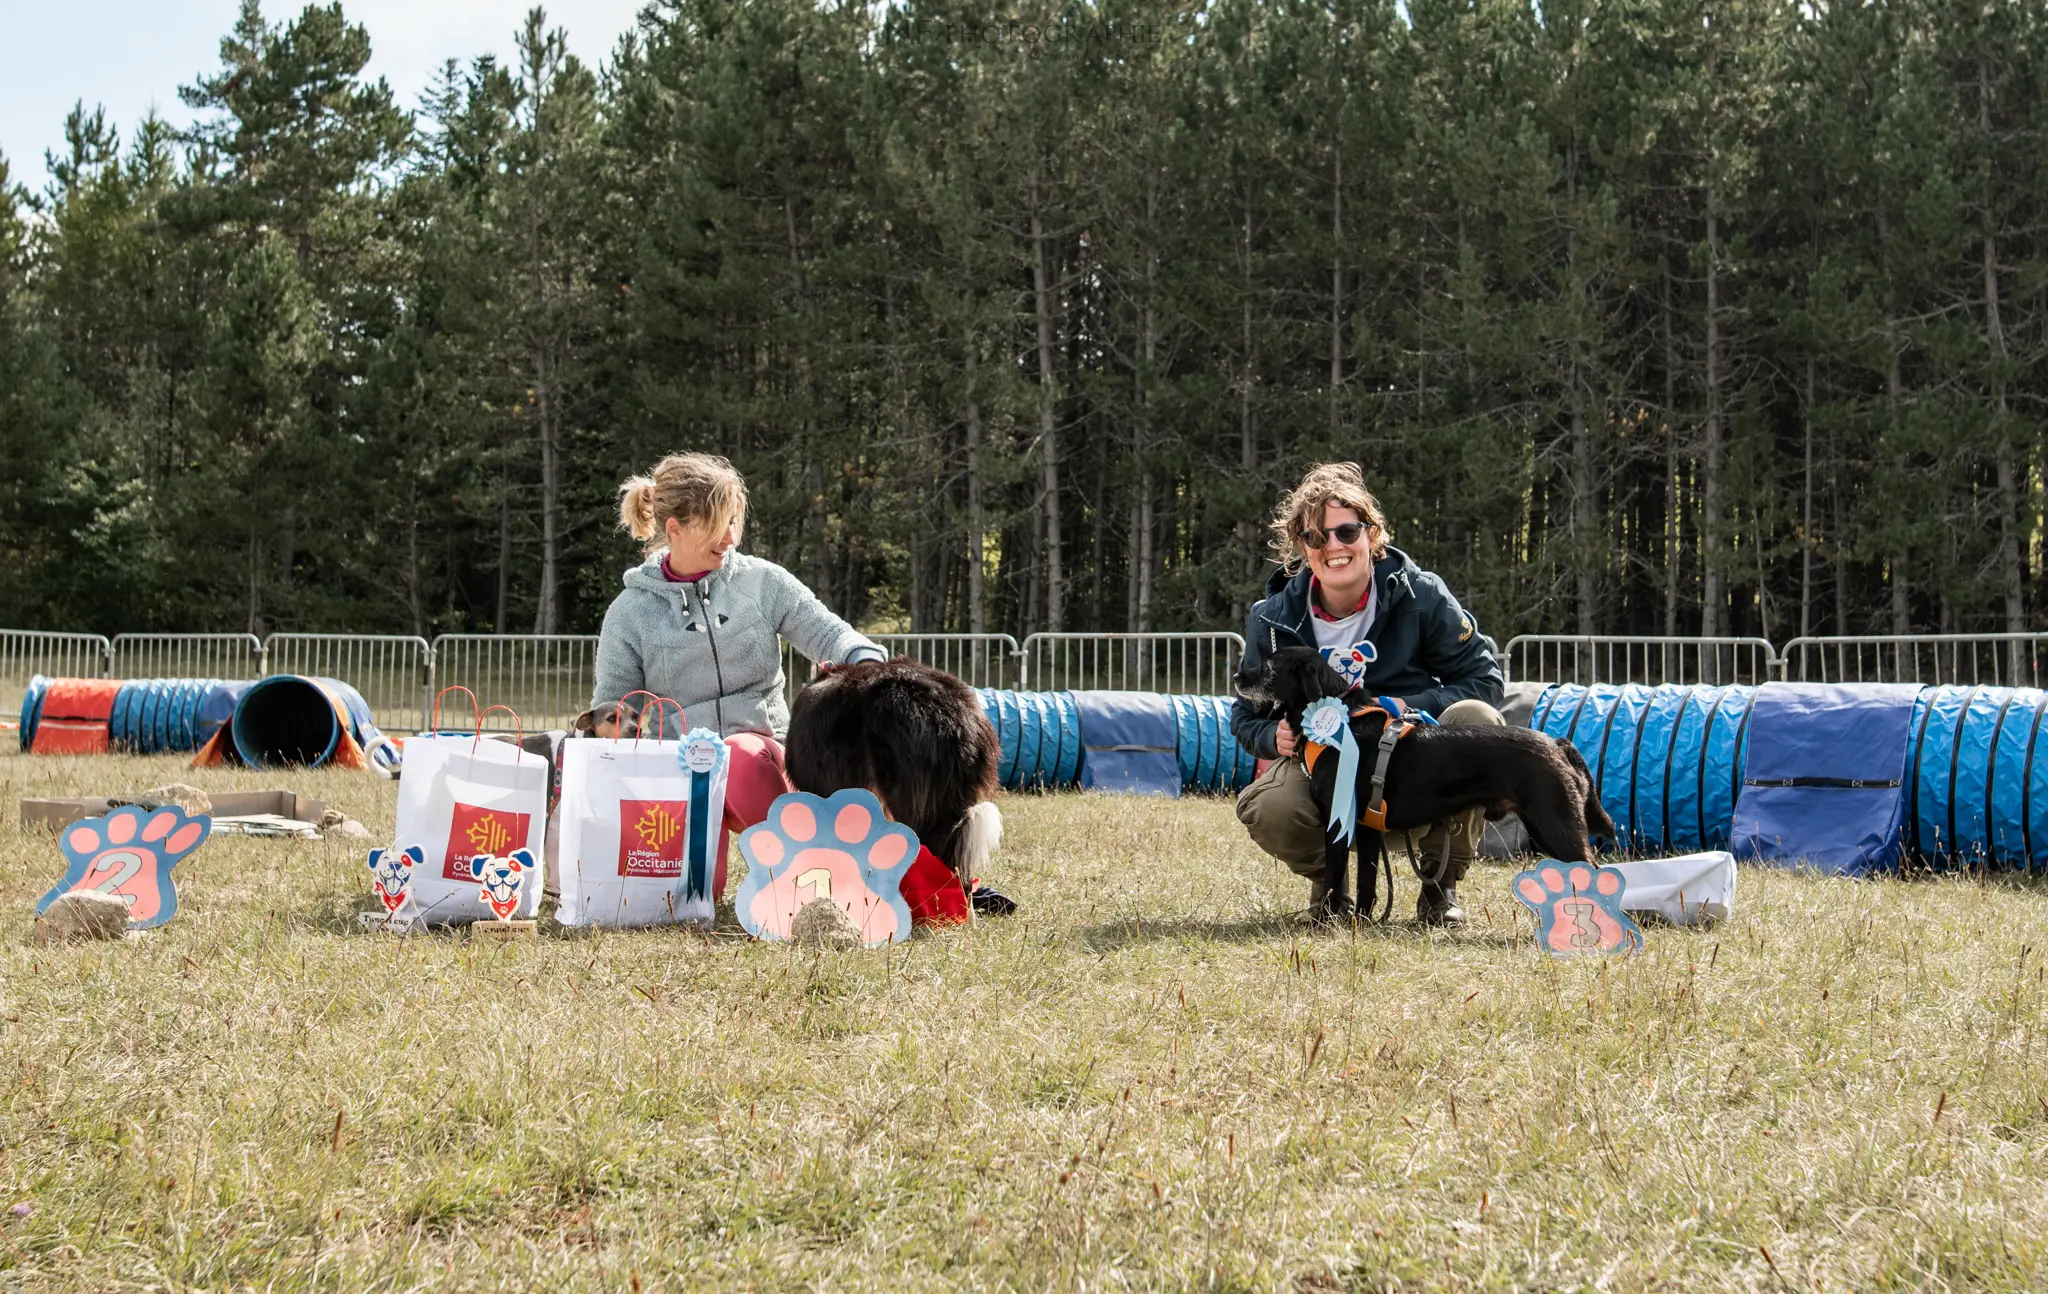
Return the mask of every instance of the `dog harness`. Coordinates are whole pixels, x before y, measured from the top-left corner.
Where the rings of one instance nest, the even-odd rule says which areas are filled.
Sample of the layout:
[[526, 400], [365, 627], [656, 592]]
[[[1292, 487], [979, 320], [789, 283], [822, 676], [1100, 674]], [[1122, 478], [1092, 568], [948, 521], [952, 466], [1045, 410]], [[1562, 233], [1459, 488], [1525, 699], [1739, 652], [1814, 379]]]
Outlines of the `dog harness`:
[[[1348, 843], [1355, 837], [1357, 816], [1370, 830], [1386, 831], [1385, 781], [1391, 756], [1400, 740], [1422, 725], [1435, 725], [1435, 718], [1422, 711], [1404, 712], [1387, 697], [1379, 697], [1376, 703], [1348, 709], [1336, 698], [1321, 698], [1304, 710], [1305, 764], [1312, 774], [1318, 757], [1326, 750], [1334, 748], [1338, 751], [1337, 785], [1333, 793], [1329, 824], [1332, 836]], [[1359, 751], [1349, 721], [1378, 713], [1387, 717], [1377, 749], [1368, 804], [1358, 813], [1355, 804]]]

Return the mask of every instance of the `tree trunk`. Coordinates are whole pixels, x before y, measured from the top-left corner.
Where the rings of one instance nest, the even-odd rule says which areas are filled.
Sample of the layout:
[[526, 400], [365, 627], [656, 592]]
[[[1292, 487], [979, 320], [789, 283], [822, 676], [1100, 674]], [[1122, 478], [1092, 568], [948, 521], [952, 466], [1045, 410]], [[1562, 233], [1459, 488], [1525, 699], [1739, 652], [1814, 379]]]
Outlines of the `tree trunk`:
[[[1718, 185], [1710, 180], [1707, 190], [1706, 232], [1707, 236], [1705, 350], [1706, 414], [1700, 485], [1700, 558], [1702, 569], [1702, 610], [1701, 631], [1702, 637], [1723, 637], [1726, 626], [1723, 517], [1720, 479], [1724, 456], [1720, 362], [1718, 243]], [[1710, 54], [1709, 75], [1713, 71]]]
[[1329, 431], [1332, 444], [1336, 444], [1341, 431], [1342, 388], [1344, 379], [1343, 316], [1344, 273], [1343, 266], [1343, 189], [1342, 150], [1341, 146], [1334, 149], [1333, 178], [1332, 252], [1331, 306], [1329, 352]]
[[1046, 571], [1045, 596], [1047, 630], [1060, 632], [1064, 623], [1064, 576], [1062, 562], [1062, 525], [1060, 509], [1060, 465], [1057, 422], [1057, 391], [1053, 358], [1052, 286], [1039, 173], [1035, 164], [1030, 177], [1033, 276], [1036, 322], [1036, 344], [1040, 382], [1039, 413]]
[[1678, 436], [1675, 403], [1677, 359], [1674, 334], [1668, 263], [1661, 277], [1661, 319], [1663, 327], [1666, 508], [1664, 582], [1664, 636], [1677, 636], [1678, 587], [1682, 560], [1681, 487], [1678, 459]]
[[1573, 389], [1570, 428], [1572, 443], [1570, 544], [1575, 570], [1575, 605], [1578, 633], [1598, 634], [1596, 573], [1593, 567], [1593, 554], [1600, 541], [1595, 503], [1597, 494], [1592, 439], [1577, 390]]
[[1800, 612], [1800, 637], [1812, 634], [1812, 619], [1815, 547], [1814, 522], [1814, 451], [1813, 422], [1815, 391], [1815, 360], [1809, 356], [1806, 365], [1804, 407], [1803, 411], [1804, 461], [1802, 492]]
[[[1891, 598], [1892, 630], [1893, 634], [1905, 634], [1911, 631], [1909, 583], [1906, 552], [1902, 544], [1891, 556], [1889, 572]], [[1887, 414], [1895, 444], [1898, 433], [1902, 382], [1900, 357], [1896, 340], [1891, 338], [1887, 378]], [[1894, 459], [1894, 470], [1902, 480], [1909, 466], [1902, 454]]]
[[543, 546], [540, 585], [533, 632], [538, 635], [558, 633], [559, 577], [559, 522], [561, 507], [559, 468], [559, 448], [556, 433], [557, 404], [550, 389], [547, 365], [539, 369], [538, 405], [541, 457], [541, 529]]
[[498, 559], [495, 614], [493, 622], [493, 633], [501, 635], [509, 633], [509, 579], [512, 549], [509, 499], [510, 489], [508, 470], [501, 467], [501, 474]]
[[[2005, 631], [2024, 632], [2027, 628], [2024, 612], [2024, 575], [2017, 524], [2019, 508], [2017, 475], [2008, 424], [2008, 398], [2005, 373], [2008, 351], [2002, 320], [1995, 217], [1988, 179], [1982, 214], [1981, 252], [1985, 302], [1985, 326], [1993, 367], [1993, 432], [1999, 543], [1997, 561], [2004, 597]], [[1991, 139], [1989, 73], [1980, 57], [1979, 127], [1988, 148]], [[2012, 663], [2018, 671], [2022, 659], [2016, 646]]]
[[252, 524], [248, 535], [247, 556], [247, 632], [260, 637], [264, 635], [265, 626], [262, 608], [262, 593], [264, 554], [261, 537]]
[[976, 340], [971, 327], [966, 333], [966, 437], [968, 510], [967, 525], [967, 622], [970, 633], [979, 634], [987, 632], [985, 581], [986, 525], [984, 504], [983, 427], [976, 382]]

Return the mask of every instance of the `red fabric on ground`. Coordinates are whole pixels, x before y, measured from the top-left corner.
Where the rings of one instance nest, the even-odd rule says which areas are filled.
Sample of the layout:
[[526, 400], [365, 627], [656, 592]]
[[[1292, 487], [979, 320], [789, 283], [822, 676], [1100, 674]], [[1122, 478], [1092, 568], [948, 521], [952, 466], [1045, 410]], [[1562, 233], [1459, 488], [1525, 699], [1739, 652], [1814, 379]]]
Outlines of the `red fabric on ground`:
[[927, 847], [920, 845], [917, 855], [903, 877], [899, 889], [911, 913], [913, 925], [950, 925], [966, 923], [970, 917], [967, 897], [958, 879]]
[[51, 681], [44, 695], [32, 750], [36, 754], [105, 754], [109, 748], [109, 720], [116, 693], [125, 683], [121, 680], [105, 680], [60, 678]]

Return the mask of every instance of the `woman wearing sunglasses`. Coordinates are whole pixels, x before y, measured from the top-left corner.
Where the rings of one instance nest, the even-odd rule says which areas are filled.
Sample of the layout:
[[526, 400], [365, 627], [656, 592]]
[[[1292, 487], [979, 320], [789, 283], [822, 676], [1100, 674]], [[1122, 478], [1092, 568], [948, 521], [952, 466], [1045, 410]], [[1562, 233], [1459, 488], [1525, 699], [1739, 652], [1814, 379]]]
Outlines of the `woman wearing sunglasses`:
[[[1392, 697], [1404, 708], [1430, 712], [1440, 723], [1504, 723], [1495, 707], [1503, 696], [1503, 677], [1490, 643], [1438, 577], [1392, 546], [1386, 519], [1355, 463], [1314, 466], [1279, 507], [1272, 523], [1279, 566], [1250, 614], [1242, 672], [1248, 678], [1270, 652], [1289, 646], [1361, 651], [1368, 658], [1363, 683], [1369, 693]], [[1325, 825], [1313, 802], [1310, 781], [1296, 754], [1296, 733], [1277, 719], [1259, 715], [1240, 697], [1233, 710], [1234, 734], [1247, 751], [1270, 763], [1238, 798], [1237, 813], [1257, 845], [1314, 882], [1323, 873]], [[1458, 924], [1465, 919], [1455, 890], [1476, 854], [1484, 816], [1474, 811], [1434, 827], [1417, 845], [1429, 864], [1417, 903], [1416, 919], [1426, 925]]]
[[[711, 727], [727, 738], [729, 753], [724, 825], [728, 834], [764, 820], [773, 799], [789, 790], [780, 740], [789, 724], [778, 635], [814, 661], [844, 663], [887, 657], [883, 650], [831, 612], [798, 578], [777, 564], [739, 551], [748, 497], [741, 477], [726, 459], [702, 453], [668, 455], [648, 475], [631, 477], [620, 488], [620, 524], [645, 545], [646, 559], [624, 573], [624, 587], [606, 612], [599, 638], [593, 708], [643, 690], [679, 702], [691, 727]], [[723, 837], [717, 846], [716, 892], [723, 893], [727, 850]], [[671, 739], [681, 735], [673, 708], [664, 707], [663, 734]]]

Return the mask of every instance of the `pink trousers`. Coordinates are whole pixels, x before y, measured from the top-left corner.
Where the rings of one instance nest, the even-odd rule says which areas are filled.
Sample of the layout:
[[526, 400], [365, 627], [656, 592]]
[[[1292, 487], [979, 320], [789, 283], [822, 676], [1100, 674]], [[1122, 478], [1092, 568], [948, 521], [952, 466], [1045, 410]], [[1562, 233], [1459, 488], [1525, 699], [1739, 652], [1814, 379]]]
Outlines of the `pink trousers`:
[[732, 834], [764, 821], [774, 800], [792, 789], [785, 772], [783, 747], [772, 737], [744, 731], [726, 738], [729, 752], [724, 819], [716, 854], [715, 895], [723, 896], [726, 887], [729, 844]]

